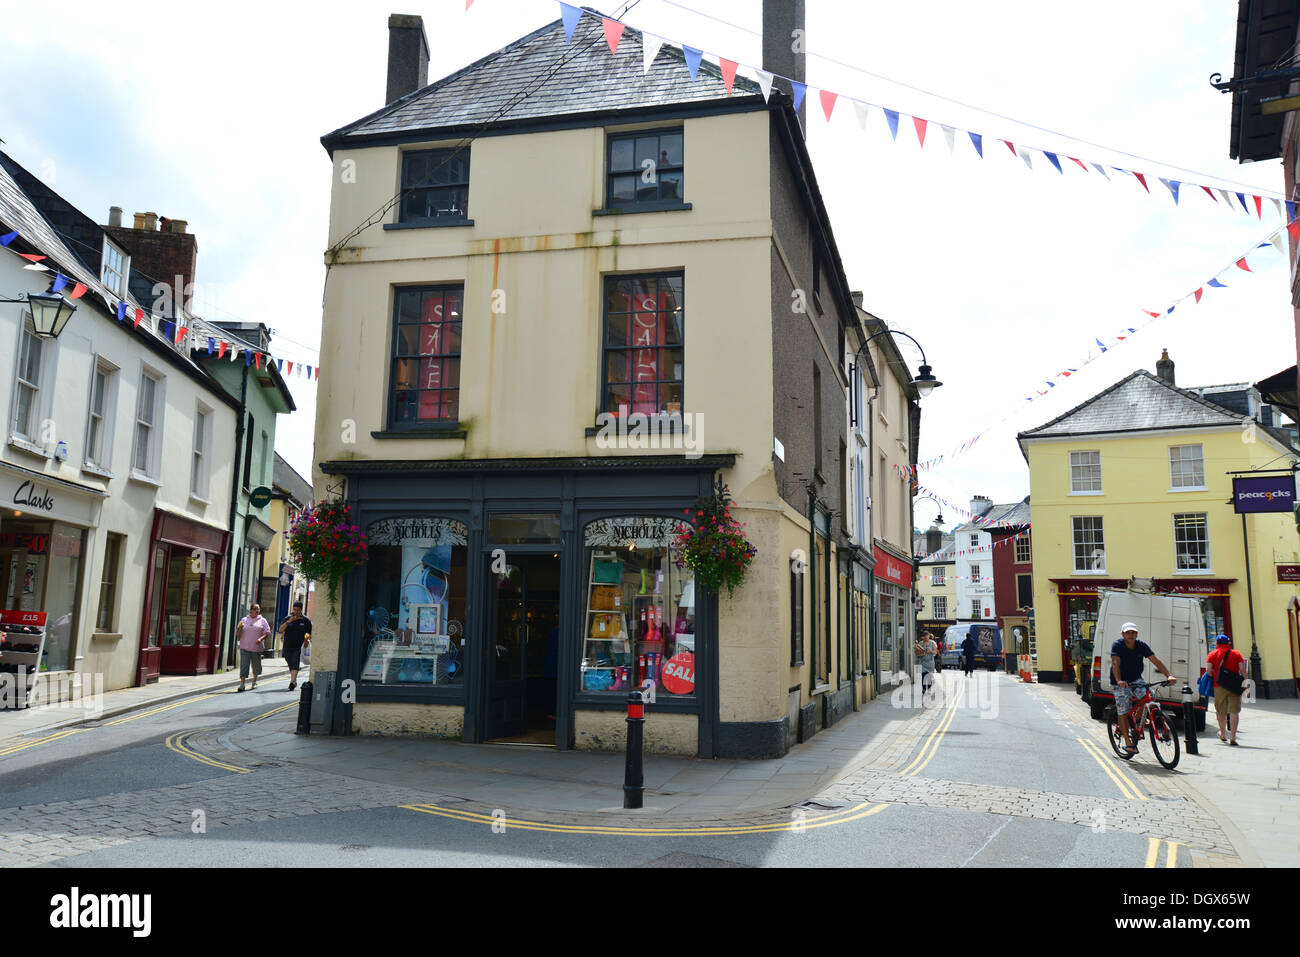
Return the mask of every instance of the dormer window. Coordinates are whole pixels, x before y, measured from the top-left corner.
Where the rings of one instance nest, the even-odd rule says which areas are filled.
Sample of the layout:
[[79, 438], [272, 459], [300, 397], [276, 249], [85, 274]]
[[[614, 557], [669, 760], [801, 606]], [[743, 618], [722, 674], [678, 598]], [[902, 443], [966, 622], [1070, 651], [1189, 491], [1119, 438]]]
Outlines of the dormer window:
[[416, 224], [440, 221], [462, 221], [467, 219], [468, 189], [470, 163], [468, 151], [447, 149], [407, 152], [402, 155], [402, 197], [400, 207], [400, 222]]
[[119, 297], [125, 296], [125, 291], [128, 260], [124, 251], [105, 236], [103, 249], [100, 279], [110, 292]]

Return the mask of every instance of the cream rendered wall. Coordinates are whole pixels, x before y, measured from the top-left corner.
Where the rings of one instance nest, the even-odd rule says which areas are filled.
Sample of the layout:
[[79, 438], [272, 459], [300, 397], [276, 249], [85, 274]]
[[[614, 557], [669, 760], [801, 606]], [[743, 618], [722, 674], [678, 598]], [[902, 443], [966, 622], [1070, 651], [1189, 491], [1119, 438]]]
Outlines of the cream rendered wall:
[[[1034, 592], [1039, 671], [1061, 669], [1059, 599], [1050, 578], [1085, 578], [1091, 575], [1073, 571], [1072, 516], [1103, 515], [1107, 570], [1095, 573], [1098, 578], [1158, 577], [1236, 578], [1229, 588], [1234, 646], [1249, 655], [1250, 625], [1241, 519], [1232, 509], [1231, 470], [1286, 466], [1292, 460], [1281, 446], [1261, 434], [1256, 442], [1243, 442], [1241, 429], [1173, 430], [1122, 438], [1085, 438], [1027, 441], [1034, 515]], [[1285, 605], [1300, 592], [1295, 584], [1277, 584], [1274, 563], [1300, 562], [1295, 524], [1289, 513], [1248, 515], [1256, 629], [1266, 680], [1291, 677]], [[1176, 512], [1206, 512], [1209, 531], [1210, 571], [1176, 573], [1171, 515]], [[1169, 447], [1202, 444], [1207, 488], [1202, 491], [1170, 491]], [[1103, 495], [1069, 495], [1069, 451], [1100, 450]]]

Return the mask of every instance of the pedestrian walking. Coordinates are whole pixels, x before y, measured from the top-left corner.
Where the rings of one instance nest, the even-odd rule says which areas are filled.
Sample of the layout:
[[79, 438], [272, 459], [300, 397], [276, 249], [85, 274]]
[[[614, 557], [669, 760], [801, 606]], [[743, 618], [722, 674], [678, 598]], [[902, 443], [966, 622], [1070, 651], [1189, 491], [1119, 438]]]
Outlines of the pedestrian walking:
[[1206, 669], [1214, 684], [1215, 711], [1219, 729], [1219, 740], [1233, 746], [1238, 746], [1237, 735], [1245, 679], [1248, 675], [1246, 661], [1243, 655], [1233, 648], [1230, 637], [1220, 634], [1216, 640], [1216, 649], [1207, 656]]
[[974, 669], [974, 662], [976, 647], [976, 641], [969, 630], [961, 645], [963, 656], [964, 671], [967, 678], [971, 677]]
[[922, 671], [922, 687], [923, 697], [929, 693], [933, 682], [933, 674], [936, 670], [935, 657], [938, 647], [931, 634], [927, 631], [922, 633], [915, 645], [915, 649]]
[[251, 668], [253, 674], [252, 689], [257, 688], [257, 681], [261, 674], [262, 653], [265, 647], [265, 638], [271, 634], [271, 627], [261, 613], [259, 604], [255, 603], [250, 606], [249, 614], [240, 620], [237, 626], [236, 635], [240, 650], [240, 684], [237, 690], [241, 692], [245, 690], [245, 682]]
[[294, 691], [297, 686], [297, 678], [301, 662], [301, 656], [304, 646], [309, 646], [312, 623], [303, 613], [303, 602], [297, 601], [293, 603], [291, 617], [280, 624], [279, 632], [283, 637], [283, 654], [290, 672], [290, 682], [287, 690]]

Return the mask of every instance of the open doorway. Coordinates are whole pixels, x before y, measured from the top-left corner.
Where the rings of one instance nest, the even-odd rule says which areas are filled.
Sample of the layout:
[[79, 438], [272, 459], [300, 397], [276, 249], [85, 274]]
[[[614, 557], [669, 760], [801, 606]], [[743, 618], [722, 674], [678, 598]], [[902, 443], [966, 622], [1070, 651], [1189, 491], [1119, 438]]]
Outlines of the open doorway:
[[501, 743], [554, 746], [557, 703], [557, 670], [560, 634], [560, 558], [551, 554], [514, 555], [503, 573], [488, 571], [489, 635], [486, 740]]

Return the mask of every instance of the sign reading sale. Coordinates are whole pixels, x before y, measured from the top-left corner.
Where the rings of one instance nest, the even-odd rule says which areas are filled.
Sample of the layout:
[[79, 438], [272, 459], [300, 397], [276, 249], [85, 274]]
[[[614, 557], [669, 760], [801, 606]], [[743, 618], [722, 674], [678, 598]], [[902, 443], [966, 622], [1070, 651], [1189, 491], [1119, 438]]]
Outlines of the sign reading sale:
[[689, 694], [693, 692], [694, 686], [694, 657], [692, 652], [680, 652], [667, 661], [664, 667], [662, 675], [662, 683], [667, 690], [674, 694]]

